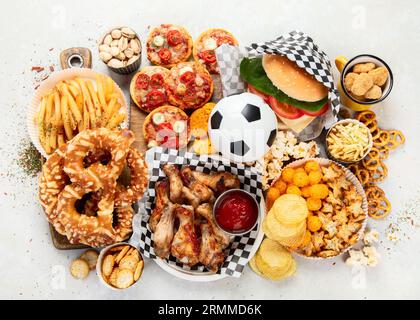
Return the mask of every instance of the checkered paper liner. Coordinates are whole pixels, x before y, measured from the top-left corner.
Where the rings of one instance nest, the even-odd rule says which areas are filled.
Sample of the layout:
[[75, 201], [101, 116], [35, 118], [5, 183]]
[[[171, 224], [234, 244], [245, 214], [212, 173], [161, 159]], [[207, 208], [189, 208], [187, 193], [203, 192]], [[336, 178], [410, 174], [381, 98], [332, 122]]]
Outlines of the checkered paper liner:
[[[154, 253], [153, 234], [149, 227], [148, 221], [154, 207], [155, 197], [155, 184], [166, 177], [162, 169], [165, 164], [169, 163], [181, 166], [188, 166], [193, 170], [206, 173], [215, 172], [229, 172], [238, 176], [241, 182], [241, 188], [255, 196], [256, 199], [260, 204], [263, 198], [262, 189], [262, 179], [261, 175], [256, 168], [236, 163], [230, 162], [218, 156], [199, 156], [192, 153], [170, 149], [165, 149], [158, 147], [149, 150], [146, 154], [146, 159], [149, 169], [150, 182], [145, 196], [141, 201], [139, 205], [139, 214], [134, 218], [133, 225], [134, 232], [130, 242], [138, 248], [146, 258], [159, 259]], [[251, 256], [254, 245], [259, 245], [256, 243], [260, 229], [260, 222], [254, 230], [246, 235], [235, 237], [226, 252], [226, 258], [218, 274], [236, 277], [240, 277]], [[177, 261], [173, 256], [165, 261], [169, 265], [182, 272], [186, 272], [200, 276], [215, 274], [206, 270], [204, 266], [198, 265], [191, 268]]]
[[255, 43], [245, 48], [236, 47], [224, 44], [216, 50], [216, 55], [219, 65], [224, 97], [242, 93], [246, 90], [246, 85], [240, 75], [240, 65], [243, 58], [247, 57], [251, 58], [267, 54], [276, 54], [285, 56], [292, 61], [305, 70], [329, 89], [329, 99], [331, 103], [331, 109], [324, 116], [318, 117], [306, 128], [299, 134], [298, 138], [303, 141], [312, 140], [320, 135], [324, 127], [328, 129], [338, 120], [338, 114], [340, 110], [340, 97], [333, 78], [331, 70], [331, 64], [328, 57], [314, 42], [312, 38], [300, 31], [293, 31], [274, 40], [261, 43]]

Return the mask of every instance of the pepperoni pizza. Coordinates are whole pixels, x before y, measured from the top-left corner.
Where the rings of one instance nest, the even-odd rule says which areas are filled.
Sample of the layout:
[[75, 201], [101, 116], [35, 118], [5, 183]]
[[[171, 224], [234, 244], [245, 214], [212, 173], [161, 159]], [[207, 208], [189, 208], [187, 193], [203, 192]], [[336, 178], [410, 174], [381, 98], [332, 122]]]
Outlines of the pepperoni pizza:
[[191, 55], [192, 52], [193, 42], [192, 38], [186, 29], [180, 26], [169, 24], [163, 24], [154, 28], [149, 35], [147, 42], [147, 50], [148, 58], [152, 64], [165, 67], [170, 68], [180, 62], [187, 61]]
[[215, 50], [223, 44], [227, 44], [235, 46], [238, 46], [239, 44], [235, 37], [229, 32], [223, 29], [210, 29], [203, 32], [195, 42], [193, 51], [194, 59], [204, 65], [211, 74], [219, 74], [219, 70], [215, 54]]
[[166, 88], [168, 96], [168, 100], [170, 104], [178, 107], [184, 110], [194, 109], [198, 109], [205, 105], [212, 98], [214, 90], [213, 79], [207, 70], [201, 65], [195, 62], [183, 62], [185, 63], [180, 63], [172, 68], [166, 82]]

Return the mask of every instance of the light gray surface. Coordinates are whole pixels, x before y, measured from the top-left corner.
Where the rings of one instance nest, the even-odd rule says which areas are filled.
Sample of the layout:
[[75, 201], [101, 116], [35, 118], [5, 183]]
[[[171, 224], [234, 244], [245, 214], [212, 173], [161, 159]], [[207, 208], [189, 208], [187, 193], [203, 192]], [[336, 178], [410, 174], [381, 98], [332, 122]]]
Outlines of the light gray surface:
[[[418, 130], [420, 123], [417, 98], [420, 69], [418, 62], [420, 22], [418, 16], [420, 5], [419, 1], [362, 1], [352, 4], [348, 1], [164, 1], [48, 1], [44, 0], [30, 1], [15, 0], [3, 3], [0, 13], [0, 111], [1, 160], [0, 165], [0, 211], [2, 215], [0, 226], [0, 298], [81, 298], [192, 299], [199, 298], [222, 299], [347, 298], [354, 299], [377, 298], [420, 298], [420, 279], [418, 268], [420, 262], [419, 229], [401, 221], [400, 241], [393, 243], [387, 240], [384, 231], [392, 221], [396, 221], [407, 209], [418, 211], [419, 192], [418, 171], [420, 167]], [[395, 87], [390, 97], [376, 109], [383, 128], [400, 128], [407, 135], [407, 143], [387, 160], [390, 174], [383, 186], [394, 206], [392, 215], [388, 220], [368, 223], [381, 231], [383, 243], [379, 247], [382, 258], [379, 266], [365, 272], [365, 286], [358, 285], [360, 279], [340, 260], [320, 263], [299, 259], [298, 273], [294, 278], [280, 283], [272, 283], [262, 279], [247, 268], [241, 280], [229, 279], [207, 284], [195, 284], [176, 279], [162, 271], [152, 262], [147, 262], [141, 285], [121, 293], [111, 291], [102, 286], [93, 272], [87, 281], [74, 281], [67, 271], [71, 260], [77, 256], [78, 252], [59, 252], [52, 247], [47, 225], [36, 199], [37, 180], [25, 178], [15, 163], [19, 141], [25, 137], [25, 110], [33, 93], [35, 75], [31, 70], [31, 66], [57, 64], [60, 50], [73, 46], [86, 46], [94, 49], [94, 70], [106, 71], [95, 52], [95, 42], [110, 26], [129, 25], [144, 37], [148, 26], [170, 22], [184, 25], [195, 37], [207, 27], [223, 27], [234, 33], [242, 44], [270, 39], [296, 28], [310, 34], [332, 59], [341, 53], [349, 57], [363, 53], [376, 54], [390, 64], [395, 76]], [[130, 80], [113, 75], [123, 86]], [[416, 225], [420, 218], [412, 215]]]

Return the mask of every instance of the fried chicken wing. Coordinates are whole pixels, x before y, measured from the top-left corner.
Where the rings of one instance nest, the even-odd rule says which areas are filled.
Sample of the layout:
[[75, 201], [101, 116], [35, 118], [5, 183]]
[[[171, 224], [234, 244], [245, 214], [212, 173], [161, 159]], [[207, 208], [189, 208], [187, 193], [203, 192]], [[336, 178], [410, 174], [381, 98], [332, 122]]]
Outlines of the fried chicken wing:
[[224, 261], [225, 257], [224, 255], [222, 246], [217, 241], [212, 229], [211, 225], [207, 223], [203, 223], [200, 227], [201, 227], [201, 246], [200, 250], [199, 261], [211, 271], [217, 272], [222, 265]]
[[154, 248], [156, 255], [163, 259], [167, 259], [171, 252], [171, 245], [173, 241], [174, 235], [174, 229], [175, 215], [176, 205], [169, 204], [164, 207], [162, 215], [159, 222], [156, 227], [154, 234]]
[[177, 206], [175, 209], [175, 213], [180, 222], [179, 228], [174, 237], [172, 244], [171, 252], [173, 256], [183, 263], [189, 266], [195, 266], [199, 261], [200, 247], [200, 243], [197, 236], [195, 229], [194, 220], [194, 212], [192, 207], [187, 207]]
[[182, 204], [183, 198], [182, 189], [184, 185], [183, 184], [180, 174], [179, 169], [174, 165], [165, 164], [163, 168], [164, 173], [166, 174], [169, 179], [170, 187], [170, 199], [173, 203]]
[[224, 192], [231, 189], [236, 189], [240, 188], [240, 181], [238, 177], [228, 172], [222, 172], [214, 174], [207, 174], [195, 171], [193, 171], [192, 174], [195, 179], [199, 182], [207, 186], [213, 190], [217, 195], [219, 195]]
[[195, 179], [193, 175], [193, 171], [188, 167], [186, 167], [181, 170], [181, 176], [185, 186], [187, 186], [183, 188], [183, 197], [187, 200], [189, 204], [195, 208], [202, 203], [207, 202], [214, 202], [215, 200], [214, 194], [212, 190], [208, 187]]
[[149, 223], [150, 227], [153, 232], [155, 232], [157, 226], [161, 218], [163, 211], [166, 206], [171, 204], [168, 196], [169, 188], [169, 184], [167, 180], [165, 178], [165, 180], [157, 182], [155, 189], [156, 193], [156, 197], [155, 206], [154, 210], [152, 212]]
[[213, 206], [210, 204], [206, 203], [201, 205], [196, 209], [196, 213], [205, 219], [212, 229], [215, 237], [218, 242], [222, 247], [224, 249], [229, 246], [230, 242], [230, 237], [221, 230], [217, 225], [214, 218], [213, 213]]

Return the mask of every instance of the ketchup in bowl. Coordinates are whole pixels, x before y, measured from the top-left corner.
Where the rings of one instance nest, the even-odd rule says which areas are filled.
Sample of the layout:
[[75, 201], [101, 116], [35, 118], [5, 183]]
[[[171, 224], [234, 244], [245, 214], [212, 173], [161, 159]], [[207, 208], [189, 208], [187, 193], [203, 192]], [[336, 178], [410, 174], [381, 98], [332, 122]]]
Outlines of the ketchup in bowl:
[[214, 213], [216, 222], [221, 229], [229, 234], [238, 235], [244, 234], [251, 231], [255, 226], [258, 220], [259, 212], [258, 204], [253, 196], [245, 191], [241, 190], [230, 190], [221, 195], [215, 205]]

